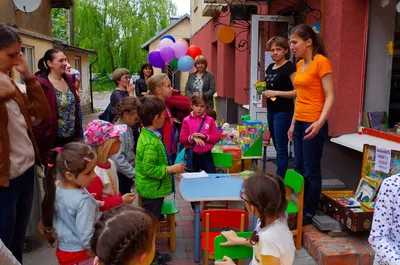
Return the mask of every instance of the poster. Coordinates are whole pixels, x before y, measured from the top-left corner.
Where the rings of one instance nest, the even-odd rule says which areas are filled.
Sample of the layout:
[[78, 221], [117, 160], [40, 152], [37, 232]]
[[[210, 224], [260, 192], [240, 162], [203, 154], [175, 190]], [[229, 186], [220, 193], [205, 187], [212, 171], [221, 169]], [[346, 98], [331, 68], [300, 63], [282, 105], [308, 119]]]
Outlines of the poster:
[[387, 174], [390, 172], [391, 158], [391, 150], [386, 148], [376, 147], [375, 164], [375, 170], [380, 171]]

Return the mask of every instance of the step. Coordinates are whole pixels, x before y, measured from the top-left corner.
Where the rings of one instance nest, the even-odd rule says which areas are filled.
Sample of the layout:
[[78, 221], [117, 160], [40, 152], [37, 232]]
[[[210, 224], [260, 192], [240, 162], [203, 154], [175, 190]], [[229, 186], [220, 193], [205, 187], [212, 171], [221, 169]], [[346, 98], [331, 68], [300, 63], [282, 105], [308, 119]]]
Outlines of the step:
[[328, 233], [319, 231], [314, 225], [308, 225], [303, 228], [303, 246], [320, 265], [368, 265], [373, 264], [374, 256], [374, 251], [369, 244], [367, 235], [359, 236], [337, 237], [330, 237]]

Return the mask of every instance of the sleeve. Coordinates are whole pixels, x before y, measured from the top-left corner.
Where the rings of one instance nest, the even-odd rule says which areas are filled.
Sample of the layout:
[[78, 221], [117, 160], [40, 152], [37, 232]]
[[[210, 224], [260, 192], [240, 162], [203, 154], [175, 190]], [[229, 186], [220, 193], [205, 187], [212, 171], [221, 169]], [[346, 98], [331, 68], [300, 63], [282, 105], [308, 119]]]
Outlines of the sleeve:
[[219, 142], [220, 140], [220, 135], [218, 131], [214, 120], [210, 117], [210, 134], [206, 135], [207, 142], [212, 143], [210, 144], [215, 144]]
[[157, 147], [149, 143], [144, 147], [143, 152], [142, 166], [143, 170], [143, 175], [149, 178], [158, 179], [162, 179], [168, 175], [167, 166], [160, 163], [159, 159], [159, 155], [157, 151]]
[[204, 93], [207, 98], [213, 97], [213, 96], [215, 92], [215, 78], [213, 73], [209, 72], [208, 73], [210, 79], [209, 83], [210, 81], [210, 86], [208, 90]]
[[0, 238], [0, 264], [15, 265], [21, 265], [16, 259], [11, 252], [4, 244]]
[[277, 239], [276, 237], [272, 237], [268, 234], [264, 233], [260, 238], [258, 245], [259, 243], [260, 245], [260, 254], [264, 256], [272, 256], [278, 258], [282, 257], [281, 256], [281, 252], [279, 248], [274, 240], [278, 240]]
[[288, 64], [288, 74], [290, 75], [295, 72], [296, 72], [296, 65], [290, 61], [286, 64]]
[[77, 212], [75, 223], [77, 232], [78, 232], [78, 237], [83, 248], [90, 249], [89, 242], [92, 236], [94, 231], [94, 226], [96, 221], [96, 217], [97, 205], [91, 200], [93, 199], [88, 196], [83, 199], [78, 207]]
[[5, 102], [15, 97], [15, 87], [11, 82], [11, 81], [4, 78], [3, 77], [0, 81], [0, 102]]
[[131, 179], [133, 179], [135, 175], [135, 171], [134, 167], [130, 164], [126, 157], [126, 154], [124, 153], [126, 149], [126, 138], [127, 134], [125, 133], [121, 133], [120, 137], [121, 143], [119, 152], [111, 157], [111, 159], [115, 164], [116, 168], [118, 172], [123, 174], [127, 177]]
[[180, 133], [180, 138], [179, 136], [180, 143], [181, 143], [185, 145], [192, 143], [190, 142], [189, 141], [189, 136], [191, 135], [190, 132], [188, 118], [185, 118], [183, 121]]
[[318, 77], [321, 79], [324, 75], [329, 74], [333, 72], [331, 63], [328, 58], [324, 57], [325, 56], [319, 55], [320, 58], [318, 62]]
[[192, 90], [191, 92], [191, 88], [192, 78], [193, 74], [189, 74], [189, 75], [185, 88], [185, 92], [186, 96], [187, 96], [191, 98], [193, 95]]
[[114, 90], [111, 95], [110, 99], [111, 109], [112, 114], [115, 115], [117, 114], [117, 109], [118, 105], [122, 99], [121, 93], [120, 93], [116, 90]]
[[50, 108], [45, 94], [41, 86], [33, 76], [32, 78], [24, 79], [25, 84], [27, 89], [26, 88], [28, 98], [27, 105], [28, 110], [31, 116], [38, 118], [49, 119], [51, 118], [50, 113]]
[[395, 205], [396, 200], [398, 200], [400, 177], [396, 177], [392, 176], [384, 181], [381, 186], [377, 197], [372, 226], [369, 238], [369, 242], [375, 251], [375, 259], [381, 264], [398, 264], [396, 263], [400, 258], [400, 249], [397, 242], [392, 239], [391, 235], [398, 224], [395, 220], [394, 209], [398, 209], [399, 205]]
[[103, 198], [102, 193], [103, 195], [103, 190], [104, 186], [101, 179], [97, 176], [87, 188], [86, 186], [86, 188], [91, 195], [97, 200], [103, 202], [103, 204], [100, 209], [101, 211], [105, 211], [115, 207], [122, 204], [123, 203], [122, 198], [122, 196], [106, 197]]

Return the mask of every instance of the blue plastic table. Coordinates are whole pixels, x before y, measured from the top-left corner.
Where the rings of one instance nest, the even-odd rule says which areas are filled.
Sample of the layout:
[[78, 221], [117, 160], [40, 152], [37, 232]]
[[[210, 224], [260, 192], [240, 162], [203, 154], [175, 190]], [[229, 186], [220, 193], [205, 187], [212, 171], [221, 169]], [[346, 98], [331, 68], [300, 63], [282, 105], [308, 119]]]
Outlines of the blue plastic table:
[[194, 230], [195, 235], [194, 250], [195, 250], [194, 257], [196, 263], [200, 262], [201, 241], [200, 232], [200, 202], [207, 201], [241, 201], [240, 194], [243, 181], [242, 178], [233, 178], [228, 174], [210, 174], [210, 178], [190, 179], [182, 179], [180, 182], [180, 191], [182, 198], [187, 201], [195, 203], [195, 209]]

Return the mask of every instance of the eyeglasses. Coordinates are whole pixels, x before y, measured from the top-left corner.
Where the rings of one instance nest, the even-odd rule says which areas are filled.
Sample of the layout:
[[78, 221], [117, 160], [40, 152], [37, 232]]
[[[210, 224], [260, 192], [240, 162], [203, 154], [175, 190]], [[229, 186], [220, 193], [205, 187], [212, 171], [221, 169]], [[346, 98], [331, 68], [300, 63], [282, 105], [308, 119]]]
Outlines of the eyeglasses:
[[249, 204], [251, 203], [247, 200], [243, 191], [241, 191], [240, 194], [240, 198], [247, 203]]

